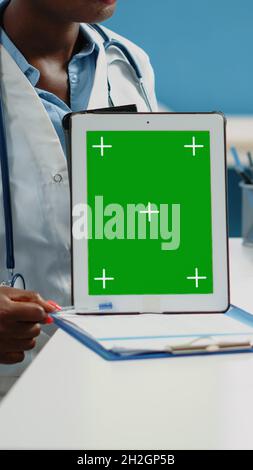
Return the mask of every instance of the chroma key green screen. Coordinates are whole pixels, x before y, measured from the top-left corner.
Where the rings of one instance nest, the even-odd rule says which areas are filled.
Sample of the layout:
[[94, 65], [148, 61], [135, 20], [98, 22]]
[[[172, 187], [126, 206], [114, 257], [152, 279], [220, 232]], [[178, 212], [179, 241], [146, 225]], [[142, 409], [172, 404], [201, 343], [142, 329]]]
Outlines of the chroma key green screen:
[[88, 131], [87, 136], [87, 201], [89, 209], [88, 226], [88, 295], [189, 294], [205, 294], [213, 292], [211, 206], [210, 145], [210, 131]]

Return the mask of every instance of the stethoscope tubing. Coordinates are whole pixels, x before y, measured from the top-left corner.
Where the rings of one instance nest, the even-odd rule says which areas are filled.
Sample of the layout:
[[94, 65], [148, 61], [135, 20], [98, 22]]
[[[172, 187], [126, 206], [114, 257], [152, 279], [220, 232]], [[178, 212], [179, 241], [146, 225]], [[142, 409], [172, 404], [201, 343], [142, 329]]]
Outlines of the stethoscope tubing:
[[14, 246], [13, 233], [13, 227], [12, 214], [11, 199], [10, 182], [9, 169], [7, 148], [5, 131], [4, 122], [2, 101], [0, 92], [0, 144], [1, 148], [0, 153], [1, 179], [2, 177], [2, 191], [4, 215], [5, 230], [6, 250], [6, 267], [8, 271], [13, 270], [15, 267]]

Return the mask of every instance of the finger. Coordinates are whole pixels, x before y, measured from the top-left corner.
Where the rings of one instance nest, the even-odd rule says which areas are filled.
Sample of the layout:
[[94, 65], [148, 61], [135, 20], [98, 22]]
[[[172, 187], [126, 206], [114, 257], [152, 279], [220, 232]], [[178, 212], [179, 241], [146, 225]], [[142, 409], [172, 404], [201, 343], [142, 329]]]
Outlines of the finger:
[[40, 324], [36, 323], [35, 324], [31, 323], [19, 322], [8, 322], [5, 326], [4, 330], [1, 335], [2, 336], [11, 338], [16, 339], [31, 339], [36, 337], [39, 336], [41, 329]]
[[30, 302], [35, 303], [41, 306], [47, 312], [51, 312], [55, 311], [55, 305], [52, 304], [46, 301], [41, 297], [39, 293], [33, 291], [29, 291], [17, 289], [13, 289], [10, 293], [8, 290], [8, 297], [12, 300], [16, 302]]
[[45, 325], [49, 325], [53, 323], [54, 323], [54, 319], [50, 316], [48, 316], [48, 318], [42, 323]]
[[22, 362], [24, 359], [25, 355], [23, 351], [15, 351], [17, 352], [5, 353], [0, 353], [0, 364], [13, 364]]
[[31, 322], [35, 323], [44, 321], [49, 317], [45, 311], [42, 306], [36, 304], [31, 302], [13, 302], [8, 302], [8, 306], [2, 316], [3, 321]]
[[7, 340], [2, 340], [1, 343], [1, 350], [7, 353], [11, 352], [22, 351], [28, 351], [34, 348], [36, 344], [36, 343], [35, 339], [10, 339], [10, 338]]

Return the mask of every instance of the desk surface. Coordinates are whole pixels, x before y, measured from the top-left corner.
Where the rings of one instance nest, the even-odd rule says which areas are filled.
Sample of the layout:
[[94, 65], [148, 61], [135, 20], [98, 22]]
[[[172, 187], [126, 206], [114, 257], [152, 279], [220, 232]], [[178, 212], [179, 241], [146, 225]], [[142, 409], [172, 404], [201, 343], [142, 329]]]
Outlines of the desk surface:
[[[243, 354], [223, 356], [167, 359], [118, 363], [106, 362], [61, 331], [58, 331], [11, 391], [0, 407], [0, 448], [5, 449], [79, 449], [226, 449], [253, 448], [253, 355]], [[253, 249], [242, 247], [240, 239], [231, 239], [230, 243], [231, 273], [231, 292], [232, 302], [253, 311]]]

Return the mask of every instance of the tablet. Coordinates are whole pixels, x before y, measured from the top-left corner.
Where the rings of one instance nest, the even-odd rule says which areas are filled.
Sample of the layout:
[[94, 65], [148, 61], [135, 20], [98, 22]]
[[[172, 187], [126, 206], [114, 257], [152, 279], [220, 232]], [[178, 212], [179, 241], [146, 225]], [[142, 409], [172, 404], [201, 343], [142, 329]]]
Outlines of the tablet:
[[226, 191], [225, 118], [221, 113], [155, 113], [97, 114], [77, 113], [70, 115], [69, 121], [71, 152], [72, 255], [73, 301], [75, 308], [90, 311], [107, 311], [108, 305], [116, 313], [135, 312], [225, 312], [229, 305]]

